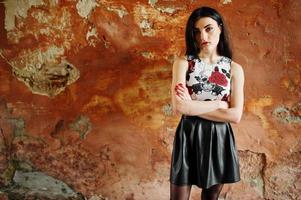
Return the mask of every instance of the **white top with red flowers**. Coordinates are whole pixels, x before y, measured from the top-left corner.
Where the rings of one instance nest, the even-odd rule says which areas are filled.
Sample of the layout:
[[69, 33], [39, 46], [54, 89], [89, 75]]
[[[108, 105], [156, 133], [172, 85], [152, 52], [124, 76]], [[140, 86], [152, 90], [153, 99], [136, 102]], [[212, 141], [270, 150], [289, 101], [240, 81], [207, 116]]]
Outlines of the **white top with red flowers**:
[[231, 64], [232, 60], [230, 58], [223, 56], [219, 59], [217, 63], [213, 64], [209, 64], [205, 62], [198, 58], [194, 58], [193, 56], [186, 56], [189, 64], [188, 70], [186, 74], [186, 86], [188, 89], [190, 95], [193, 100], [207, 101], [214, 100], [219, 100], [228, 101], [230, 96], [231, 90], [231, 84], [230, 86], [231, 78]]

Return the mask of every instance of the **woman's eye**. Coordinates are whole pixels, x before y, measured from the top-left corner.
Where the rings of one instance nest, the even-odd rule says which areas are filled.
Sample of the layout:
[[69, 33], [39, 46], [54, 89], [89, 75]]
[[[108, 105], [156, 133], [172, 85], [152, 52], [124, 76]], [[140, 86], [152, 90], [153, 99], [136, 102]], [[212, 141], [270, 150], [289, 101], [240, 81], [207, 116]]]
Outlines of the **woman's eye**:
[[211, 27], [207, 27], [206, 30], [208, 32], [212, 31], [214, 29]]

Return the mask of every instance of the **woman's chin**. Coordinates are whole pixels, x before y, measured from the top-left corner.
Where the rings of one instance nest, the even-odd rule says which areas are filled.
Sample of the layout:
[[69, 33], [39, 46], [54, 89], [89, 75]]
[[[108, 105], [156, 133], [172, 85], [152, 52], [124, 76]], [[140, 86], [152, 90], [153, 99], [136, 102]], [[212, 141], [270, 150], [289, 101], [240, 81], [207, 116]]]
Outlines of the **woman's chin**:
[[206, 45], [205, 45], [201, 47], [201, 50], [204, 51], [211, 51], [212, 49], [210, 46]]

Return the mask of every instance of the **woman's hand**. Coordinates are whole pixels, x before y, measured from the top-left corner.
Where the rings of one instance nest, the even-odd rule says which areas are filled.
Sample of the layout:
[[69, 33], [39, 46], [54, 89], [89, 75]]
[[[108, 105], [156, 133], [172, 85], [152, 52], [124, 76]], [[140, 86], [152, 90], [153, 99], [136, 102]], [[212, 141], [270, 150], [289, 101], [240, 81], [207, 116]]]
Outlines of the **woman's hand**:
[[188, 87], [185, 87], [182, 83], [178, 83], [175, 87], [176, 94], [176, 98], [179, 100], [192, 100], [187, 88]]

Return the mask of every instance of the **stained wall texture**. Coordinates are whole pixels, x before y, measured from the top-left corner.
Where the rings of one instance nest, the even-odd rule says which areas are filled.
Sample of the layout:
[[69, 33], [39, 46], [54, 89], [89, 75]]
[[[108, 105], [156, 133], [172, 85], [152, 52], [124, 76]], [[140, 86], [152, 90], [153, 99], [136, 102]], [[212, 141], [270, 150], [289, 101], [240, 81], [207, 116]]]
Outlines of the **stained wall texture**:
[[[301, 135], [301, 69], [300, 64], [301, 28], [301, 2], [293, 0], [244, 0], [205, 0], [201, 1], [159, 0], [139, 1], [77, 0], [6, 0], [0, 3], [0, 157], [0, 197], [4, 199], [30, 199], [37, 197], [44, 199], [96, 199], [159, 200], [169, 199], [169, 167], [174, 131], [181, 116], [171, 116], [170, 93], [171, 71], [174, 58], [184, 53], [184, 32], [186, 20], [193, 9], [203, 5], [212, 6], [222, 13], [228, 25], [233, 44], [234, 60], [243, 66], [245, 74], [245, 101], [243, 118], [239, 124], [232, 124], [239, 152], [242, 181], [224, 186], [220, 199], [231, 200], [280, 200], [301, 199]], [[191, 199], [199, 199], [200, 190], [194, 187]]]

